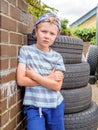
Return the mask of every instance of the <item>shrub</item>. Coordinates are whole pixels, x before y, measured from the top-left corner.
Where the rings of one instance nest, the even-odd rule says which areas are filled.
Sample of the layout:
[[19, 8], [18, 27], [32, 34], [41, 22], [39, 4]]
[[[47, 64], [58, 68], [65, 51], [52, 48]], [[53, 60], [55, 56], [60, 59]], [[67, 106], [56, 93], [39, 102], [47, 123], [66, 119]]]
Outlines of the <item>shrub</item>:
[[92, 27], [93, 28], [81, 28], [80, 27], [72, 29], [72, 35], [77, 36], [83, 40], [85, 42], [90, 42], [91, 44], [95, 44], [96, 42], [96, 28]]

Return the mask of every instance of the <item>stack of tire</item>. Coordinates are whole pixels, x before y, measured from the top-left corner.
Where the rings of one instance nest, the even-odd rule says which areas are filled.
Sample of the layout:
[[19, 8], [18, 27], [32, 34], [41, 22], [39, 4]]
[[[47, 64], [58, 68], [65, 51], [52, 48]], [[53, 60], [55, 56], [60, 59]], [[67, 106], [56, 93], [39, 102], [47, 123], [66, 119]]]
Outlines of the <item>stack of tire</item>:
[[89, 81], [90, 69], [89, 63], [82, 59], [83, 46], [83, 42], [81, 39], [69, 37], [70, 36], [64, 36], [60, 35], [52, 46], [52, 48], [62, 54], [63, 57], [66, 70], [65, 74], [64, 81], [61, 91], [62, 95], [64, 96], [65, 106], [64, 118], [65, 128], [67, 130], [97, 130], [98, 124], [98, 108], [97, 104], [93, 101], [92, 100], [92, 89], [89, 83], [87, 82]]
[[88, 50], [87, 59], [88, 64], [89, 62], [90, 68], [90, 73], [89, 82], [90, 84], [94, 84], [98, 79], [98, 46], [96, 45], [90, 45]]
[[[89, 63], [84, 61], [82, 53], [83, 51], [83, 41], [80, 39], [67, 36], [60, 35], [56, 40], [54, 44], [51, 47], [56, 51], [60, 53], [63, 57], [66, 70], [63, 84], [61, 91], [62, 95], [64, 96], [65, 106], [64, 118], [65, 128], [67, 130], [97, 130], [98, 124], [98, 108], [97, 104], [93, 101], [92, 100], [92, 90], [90, 84], [87, 82], [89, 81], [90, 69]], [[28, 45], [34, 44], [36, 41], [36, 39], [34, 35], [30, 34], [28, 34]]]

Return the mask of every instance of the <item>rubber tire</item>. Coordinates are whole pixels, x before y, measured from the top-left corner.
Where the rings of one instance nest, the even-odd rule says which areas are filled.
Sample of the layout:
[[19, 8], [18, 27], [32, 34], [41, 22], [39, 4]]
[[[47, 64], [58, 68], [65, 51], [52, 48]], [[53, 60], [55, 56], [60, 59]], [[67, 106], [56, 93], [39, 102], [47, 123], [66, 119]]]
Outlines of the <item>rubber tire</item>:
[[97, 77], [95, 75], [91, 75], [90, 77], [89, 75], [89, 83], [91, 84], [95, 84], [97, 81]]
[[64, 98], [65, 104], [65, 113], [73, 113], [82, 111], [88, 108], [91, 102], [92, 96], [92, 90], [90, 85], [88, 85], [82, 88], [74, 89], [65, 90], [61, 90], [61, 92]]
[[56, 51], [60, 53], [61, 53], [62, 57], [63, 55], [64, 63], [67, 64], [71, 64], [80, 63], [82, 58], [83, 46], [83, 40], [78, 38], [69, 37], [69, 36], [60, 35], [59, 38], [58, 36], [54, 43], [51, 47]]
[[95, 75], [98, 81], [98, 60], [97, 62], [97, 66]]
[[[60, 53], [61, 53], [62, 57], [63, 55], [64, 63], [68, 63], [72, 64], [75, 63], [80, 63], [82, 58], [83, 44], [83, 40], [78, 38], [74, 38], [67, 36], [59, 35], [61, 36], [58, 36], [54, 43], [51, 47], [56, 51]], [[30, 45], [35, 44], [37, 40], [33, 31], [31, 34], [27, 34], [27, 42], [28, 40], [27, 44]]]
[[82, 87], [87, 85], [89, 80], [89, 76], [90, 70], [89, 64], [86, 62], [81, 62], [83, 63], [75, 64], [65, 64], [66, 72], [64, 74], [64, 78], [63, 82], [62, 89], [69, 89]]
[[88, 49], [87, 62], [89, 63], [90, 67], [90, 75], [95, 75], [97, 64], [98, 66], [98, 46], [94, 45], [90, 45], [89, 49]]
[[65, 128], [67, 130], [97, 130], [98, 124], [98, 107], [95, 102], [91, 102], [91, 104], [89, 108], [81, 112], [72, 114], [65, 114], [64, 118]]
[[34, 33], [33, 32], [28, 34], [27, 35], [27, 45], [31, 45], [36, 43], [37, 40]]

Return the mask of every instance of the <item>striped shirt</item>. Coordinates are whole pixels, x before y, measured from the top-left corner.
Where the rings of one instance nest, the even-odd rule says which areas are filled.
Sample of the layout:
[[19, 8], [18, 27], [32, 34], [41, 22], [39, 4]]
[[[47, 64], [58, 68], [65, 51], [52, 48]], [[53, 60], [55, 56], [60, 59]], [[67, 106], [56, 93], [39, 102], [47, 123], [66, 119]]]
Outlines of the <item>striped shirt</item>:
[[[20, 53], [18, 59], [19, 62], [26, 64], [26, 67], [30, 66], [38, 73], [43, 76], [50, 74], [54, 67], [57, 70], [65, 71], [65, 68], [61, 54], [58, 53], [51, 49], [50, 50], [49, 52], [44, 52], [38, 49], [35, 44], [28, 46], [24, 46], [20, 49]], [[56, 107], [62, 102], [63, 98], [63, 97], [60, 92], [61, 91], [55, 91], [44, 87], [40, 85], [41, 86], [31, 86], [25, 87], [25, 92], [23, 104], [26, 105], [33, 105], [37, 107], [51, 108], [55, 108]]]

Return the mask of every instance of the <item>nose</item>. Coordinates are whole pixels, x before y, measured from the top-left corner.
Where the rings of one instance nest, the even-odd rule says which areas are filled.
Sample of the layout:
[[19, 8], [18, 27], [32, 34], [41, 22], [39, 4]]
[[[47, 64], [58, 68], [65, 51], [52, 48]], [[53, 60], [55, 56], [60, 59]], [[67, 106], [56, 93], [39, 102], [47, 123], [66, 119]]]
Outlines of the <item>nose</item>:
[[49, 32], [48, 34], [47, 32], [45, 35], [45, 38], [49, 38], [50, 36]]

